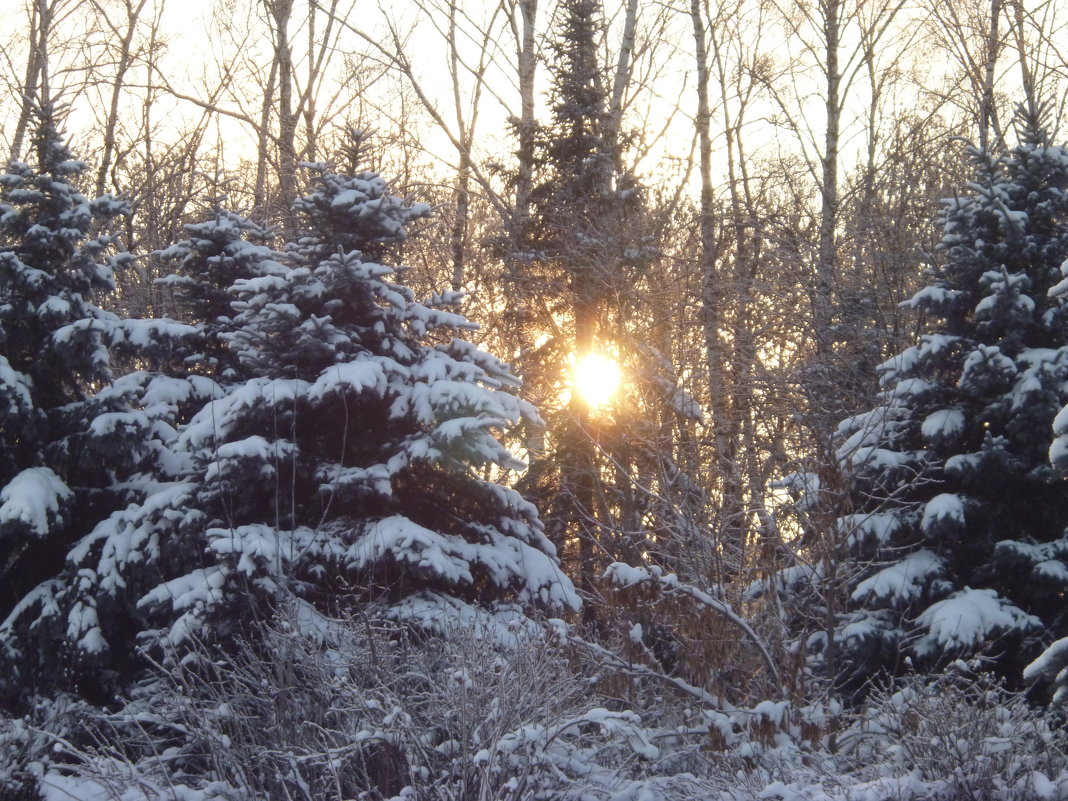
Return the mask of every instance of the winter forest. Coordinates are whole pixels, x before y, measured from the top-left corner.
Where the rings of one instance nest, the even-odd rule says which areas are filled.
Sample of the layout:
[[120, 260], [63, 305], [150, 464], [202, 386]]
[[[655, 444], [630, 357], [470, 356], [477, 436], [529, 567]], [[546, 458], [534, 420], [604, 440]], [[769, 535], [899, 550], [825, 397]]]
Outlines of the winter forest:
[[0, 479], [0, 798], [15, 801], [979, 801], [1068, 800], [1068, 1], [1057, 0], [406, 0], [5, 0], [0, 49]]

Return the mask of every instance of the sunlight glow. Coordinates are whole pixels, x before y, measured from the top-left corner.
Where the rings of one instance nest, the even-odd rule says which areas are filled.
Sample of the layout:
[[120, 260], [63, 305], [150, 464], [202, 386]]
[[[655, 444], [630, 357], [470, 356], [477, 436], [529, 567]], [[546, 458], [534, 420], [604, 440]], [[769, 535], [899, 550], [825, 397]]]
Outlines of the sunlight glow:
[[598, 353], [591, 352], [579, 358], [574, 367], [573, 388], [583, 402], [591, 408], [597, 408], [609, 402], [621, 383], [621, 372], [618, 364], [610, 358]]

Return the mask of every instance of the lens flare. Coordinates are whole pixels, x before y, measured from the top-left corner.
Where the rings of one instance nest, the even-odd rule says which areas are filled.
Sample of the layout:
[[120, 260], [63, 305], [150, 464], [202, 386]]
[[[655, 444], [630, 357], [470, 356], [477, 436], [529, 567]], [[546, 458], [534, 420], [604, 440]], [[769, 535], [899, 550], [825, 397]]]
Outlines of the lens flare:
[[573, 380], [573, 388], [583, 402], [590, 408], [597, 408], [608, 403], [619, 387], [621, 380], [621, 372], [618, 364], [613, 360], [601, 354], [589, 353], [579, 358], [575, 365]]

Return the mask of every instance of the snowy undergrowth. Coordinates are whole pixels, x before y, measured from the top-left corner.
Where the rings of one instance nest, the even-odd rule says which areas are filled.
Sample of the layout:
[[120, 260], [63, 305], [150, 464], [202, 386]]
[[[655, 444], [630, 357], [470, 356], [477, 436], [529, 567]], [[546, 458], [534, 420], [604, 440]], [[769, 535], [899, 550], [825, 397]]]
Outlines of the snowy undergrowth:
[[891, 797], [945, 799], [953, 801], [1023, 801], [1068, 798], [1068, 765], [1064, 736], [1041, 711], [1031, 706], [1022, 695], [1006, 691], [997, 678], [980, 670], [981, 664], [958, 661], [944, 674], [934, 677], [915, 677], [903, 682], [896, 690], [877, 693], [866, 711], [841, 738], [842, 754], [859, 778], [875, 783], [891, 778], [902, 783], [897, 795]]
[[384, 619], [312, 620], [307, 606], [262, 631], [262, 639], [236, 647], [222, 660], [205, 648], [180, 664], [163, 669], [123, 710], [98, 719], [91, 745], [61, 744], [68, 764], [54, 765], [42, 781], [44, 799], [215, 799], [409, 799], [445, 801], [452, 799], [609, 798], [653, 768], [662, 756], [635, 711], [609, 708], [591, 690], [591, 682], [569, 669], [565, 646], [517, 625], [509, 645], [502, 645], [500, 632], [475, 623], [430, 638]]
[[874, 698], [863, 712], [769, 700], [748, 708], [703, 703], [671, 693], [668, 683], [631, 674], [627, 700], [604, 693], [607, 666], [562, 635], [562, 623], [537, 634], [530, 625], [512, 626], [510, 643], [498, 628], [471, 621], [430, 637], [374, 616], [327, 621], [304, 605], [263, 630], [260, 639], [231, 649], [225, 659], [205, 646], [180, 665], [162, 667], [121, 710], [107, 714], [41, 712], [33, 721], [5, 721], [0, 727], [0, 750], [10, 765], [19, 751], [34, 755], [3, 775], [2, 797], [32, 798], [26, 781], [37, 775], [45, 801], [267, 801], [273, 799], [459, 801], [549, 799], [596, 801], [922, 801], [1011, 801], [1068, 799], [1068, 774], [1061, 736], [1039, 712], [986, 676], [963, 667], [944, 678], [913, 678]]
[[44, 774], [55, 754], [56, 744], [62, 740], [76, 736], [85, 720], [93, 714], [93, 710], [85, 704], [61, 696], [55, 699], [42, 699], [29, 714], [21, 718], [10, 718], [0, 715], [0, 798], [12, 801], [35, 801], [38, 797], [37, 787], [39, 777]]
[[727, 798], [771, 799], [775, 801], [1060, 801], [1068, 798], [1068, 764], [1064, 734], [1043, 711], [1031, 706], [1022, 695], [1006, 691], [998, 679], [978, 669], [982, 665], [956, 662], [947, 673], [935, 677], [918, 675], [901, 680], [895, 688], [875, 692], [864, 709], [841, 717], [826, 761], [806, 760], [794, 767], [792, 774], [767, 783], [766, 764], [747, 778], [752, 795], [729, 791]]

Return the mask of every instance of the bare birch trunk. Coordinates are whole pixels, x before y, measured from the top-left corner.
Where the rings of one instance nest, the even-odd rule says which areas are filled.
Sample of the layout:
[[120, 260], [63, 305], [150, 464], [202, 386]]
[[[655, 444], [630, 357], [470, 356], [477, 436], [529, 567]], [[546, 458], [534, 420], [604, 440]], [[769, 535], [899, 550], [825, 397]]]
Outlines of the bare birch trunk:
[[[460, 57], [458, 49], [457, 10], [456, 3], [450, 3], [448, 9], [448, 46], [450, 70], [453, 83], [453, 100], [458, 129], [459, 150], [458, 154], [457, 181], [454, 192], [455, 206], [450, 235], [450, 245], [452, 261], [452, 273], [451, 286], [454, 291], [461, 291], [464, 284], [465, 263], [470, 199], [471, 154], [474, 120], [465, 123], [460, 77]], [[473, 117], [477, 110], [472, 110]]]
[[520, 99], [520, 117], [517, 125], [518, 147], [518, 159], [515, 198], [514, 225], [515, 238], [520, 248], [526, 247], [530, 232], [530, 198], [533, 184], [534, 158], [534, 146], [536, 129], [535, 112], [535, 81], [537, 58], [535, 35], [538, 0], [519, 0], [518, 6], [522, 19], [521, 34], [517, 53], [518, 76]]
[[[711, 164], [712, 146], [709, 92], [709, 34], [705, 24], [704, 9], [700, 0], [691, 0], [690, 13], [695, 43], [698, 107], [696, 120], [700, 166], [700, 224], [701, 315], [717, 471], [720, 480], [721, 506], [719, 539], [729, 556], [740, 564], [744, 547], [742, 489], [737, 460], [738, 432], [731, 401], [732, 381], [728, 352], [722, 329], [724, 323], [723, 310], [729, 301], [719, 266]], [[709, 581], [721, 581], [723, 576], [709, 576]]]
[[[826, 0], [824, 7], [824, 27], [826, 95], [824, 99], [826, 116], [821, 182], [821, 205], [814, 305], [814, 328], [818, 365], [821, 371], [828, 371], [833, 351], [833, 293], [837, 284], [837, 234], [839, 203], [838, 181], [840, 121], [841, 116], [839, 55], [841, 14], [841, 0]], [[822, 418], [829, 409], [816, 409], [816, 414]], [[829, 376], [823, 375], [819, 378], [830, 388]], [[827, 399], [821, 397], [818, 402], [826, 403]]]
[[277, 71], [279, 133], [278, 137], [279, 185], [281, 194], [283, 226], [286, 236], [295, 235], [291, 206], [296, 197], [296, 133], [298, 117], [294, 109], [293, 94], [294, 71], [288, 30], [292, 14], [292, 0], [266, 0], [274, 25], [275, 46], [274, 59]]
[[26, 73], [23, 81], [20, 111], [12, 141], [11, 160], [21, 160], [23, 144], [34, 108], [48, 104], [48, 45], [55, 8], [51, 0], [34, 0], [31, 10], [30, 29], [30, 49], [27, 60]]
[[984, 72], [982, 82], [982, 95], [980, 112], [979, 149], [986, 154], [991, 148], [990, 136], [992, 127], [997, 141], [1002, 139], [994, 106], [994, 91], [996, 64], [1000, 49], [1000, 40], [998, 31], [1001, 12], [1001, 0], [991, 0], [989, 27], [987, 33]]
[[624, 94], [632, 76], [632, 61], [636, 37], [638, 0], [627, 0], [622, 37], [614, 73], [607, 117], [604, 127], [605, 150], [611, 155], [611, 164], [618, 173], [623, 169], [619, 137], [622, 123]]
[[254, 206], [266, 222], [267, 216], [267, 186], [271, 139], [270, 134], [270, 123], [274, 100], [278, 69], [278, 61], [273, 59], [267, 83], [265, 88], [257, 133], [257, 156], [256, 179], [254, 191]]
[[1040, 101], [1037, 95], [1034, 75], [1029, 64], [1029, 48], [1026, 41], [1025, 30], [1025, 14], [1022, 0], [1012, 0], [1012, 4], [1015, 20], [1014, 30], [1016, 42], [1017, 56], [1021, 73], [1021, 81], [1028, 112], [1032, 116], [1036, 115], [1039, 109]]

